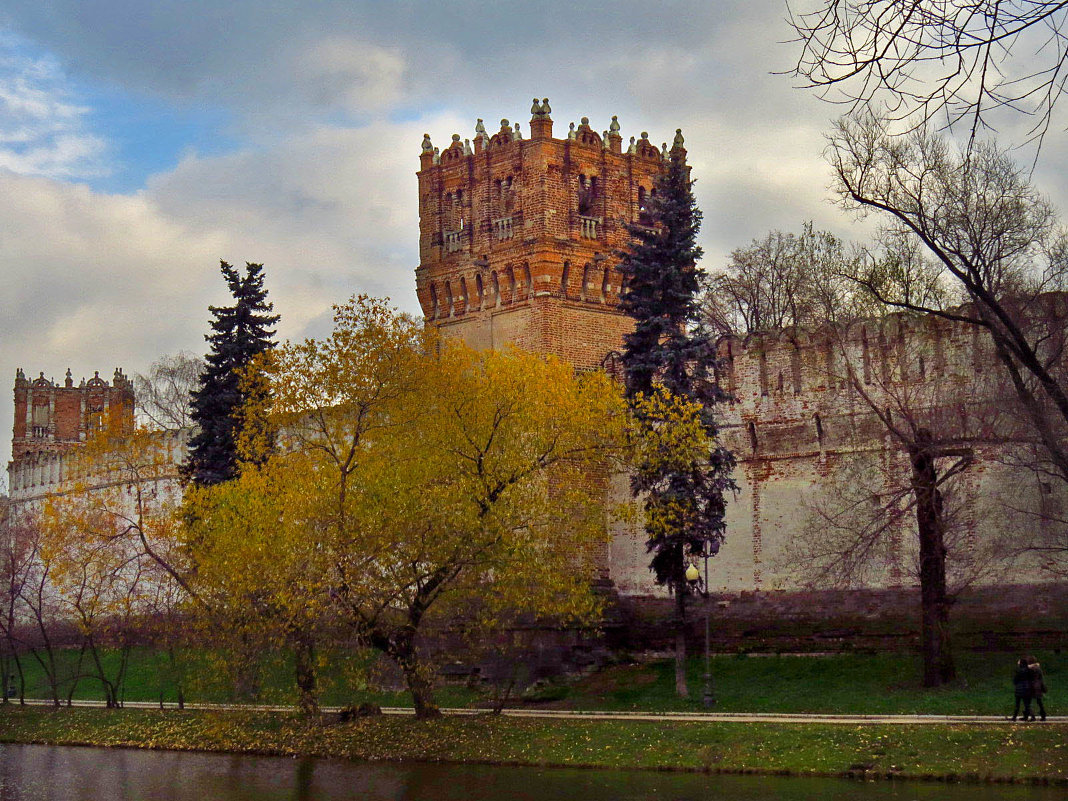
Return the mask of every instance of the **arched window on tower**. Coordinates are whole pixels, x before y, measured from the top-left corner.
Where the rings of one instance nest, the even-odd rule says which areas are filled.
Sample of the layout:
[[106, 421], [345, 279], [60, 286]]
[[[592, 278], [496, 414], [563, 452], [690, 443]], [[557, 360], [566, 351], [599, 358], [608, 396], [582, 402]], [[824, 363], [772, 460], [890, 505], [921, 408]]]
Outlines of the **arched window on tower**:
[[463, 191], [458, 189], [454, 192], [446, 193], [444, 200], [443, 228], [445, 252], [450, 253], [460, 250], [463, 246], [463, 231], [465, 224], [463, 209]]
[[589, 296], [590, 284], [592, 278], [591, 271], [591, 265], [585, 264], [583, 270], [582, 282], [580, 290], [580, 301], [586, 301]]
[[50, 420], [50, 407], [47, 398], [35, 398], [32, 409], [32, 436], [35, 438], [43, 438], [47, 436]]
[[652, 221], [649, 211], [649, 196], [644, 187], [639, 186], [638, 191], [638, 225], [650, 226]]
[[450, 281], [446, 281], [444, 285], [445, 293], [445, 301], [446, 305], [445, 316], [452, 317], [454, 312], [453, 297]]
[[430, 318], [435, 319], [439, 316], [439, 301], [436, 286], [431, 283], [429, 290], [431, 305], [431, 311]]
[[510, 266], [506, 270], [507, 287], [505, 290], [508, 294], [506, 301], [508, 303], [513, 303], [517, 300], [516, 287], [516, 278], [514, 268]]
[[515, 199], [515, 188], [513, 176], [509, 176], [501, 182], [501, 208], [502, 216], [510, 216], [514, 213]]
[[533, 293], [532, 276], [528, 263], [524, 263], [523, 268], [523, 278], [524, 282], [523, 293], [523, 297], [528, 298], [533, 298]]
[[601, 285], [600, 298], [601, 303], [607, 304], [610, 299], [610, 291], [611, 287], [610, 282], [610, 271], [608, 267], [604, 267], [603, 276]]
[[579, 174], [579, 181], [577, 201], [579, 215], [590, 217], [596, 216], [598, 193], [598, 187], [597, 178], [593, 176], [587, 176]]
[[460, 300], [459, 313], [465, 313], [470, 310], [468, 290], [467, 289], [466, 279], [461, 276], [459, 280]]
[[498, 308], [502, 303], [500, 283], [498, 273], [494, 270], [491, 274], [491, 288], [494, 296], [493, 301], [493, 305]]
[[104, 413], [105, 403], [102, 397], [99, 396], [95, 397], [90, 397], [87, 404], [87, 432], [95, 432], [103, 429], [105, 416]]
[[567, 299], [569, 295], [570, 263], [565, 261], [562, 268], [560, 293], [561, 297]]
[[484, 286], [483, 279], [481, 274], [476, 274], [475, 281], [477, 300], [477, 309], [481, 311], [484, 307]]

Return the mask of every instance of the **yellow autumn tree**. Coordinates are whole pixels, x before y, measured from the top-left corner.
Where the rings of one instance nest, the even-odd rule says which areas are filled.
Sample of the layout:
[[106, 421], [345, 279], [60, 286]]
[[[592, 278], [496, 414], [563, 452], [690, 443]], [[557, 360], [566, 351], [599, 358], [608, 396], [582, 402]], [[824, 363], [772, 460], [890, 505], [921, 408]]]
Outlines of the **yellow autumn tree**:
[[[278, 431], [278, 446], [262, 464], [245, 466], [235, 481], [195, 494], [197, 582], [226, 586], [230, 598], [253, 598], [280, 618], [311, 633], [324, 618], [392, 659], [403, 673], [419, 716], [435, 715], [430, 668], [421, 639], [429, 628], [460, 619], [466, 627], [490, 627], [516, 614], [569, 623], [594, 621], [599, 609], [591, 588], [598, 548], [607, 538], [606, 468], [625, 446], [626, 414], [619, 390], [603, 373], [580, 375], [559, 360], [517, 351], [479, 352], [447, 340], [380, 300], [359, 297], [336, 309], [334, 333], [324, 339], [288, 344], [265, 356], [256, 373], [270, 384], [265, 408], [250, 411], [250, 419], [272, 421], [250, 431]], [[266, 450], [253, 433], [244, 446], [261, 457]]]
[[[168, 619], [173, 622], [187, 565], [179, 545], [177, 509], [178, 495], [173, 455], [176, 444], [171, 434], [130, 428], [128, 421], [110, 419], [90, 435], [85, 445], [65, 461], [67, 475], [63, 488], [46, 501], [40, 515], [41, 538], [39, 556], [49, 581], [46, 590], [60, 603], [60, 615], [76, 625], [82, 636], [81, 658], [89, 661], [78, 672], [100, 680], [108, 706], [120, 705], [128, 655], [136, 633], [155, 620]], [[113, 648], [119, 655], [108, 670], [101, 648]]]

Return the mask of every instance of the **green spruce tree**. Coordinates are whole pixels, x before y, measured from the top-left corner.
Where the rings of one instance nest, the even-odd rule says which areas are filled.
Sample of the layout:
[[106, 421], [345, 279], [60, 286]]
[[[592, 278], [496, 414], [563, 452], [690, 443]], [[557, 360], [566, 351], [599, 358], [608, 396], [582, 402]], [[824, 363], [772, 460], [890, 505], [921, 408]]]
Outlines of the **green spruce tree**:
[[240, 432], [240, 415], [248, 399], [241, 380], [241, 373], [256, 356], [274, 347], [272, 327], [280, 317], [272, 313], [273, 305], [267, 301], [262, 264], [247, 263], [244, 275], [225, 261], [220, 261], [220, 268], [235, 301], [232, 306], [208, 307], [214, 318], [211, 323], [212, 332], [204, 338], [211, 344], [199, 387], [192, 392], [192, 418], [198, 429], [189, 442], [187, 462], [182, 467], [183, 478], [198, 485], [214, 485], [234, 478], [238, 471], [238, 436]]
[[[695, 242], [702, 218], [693, 194], [681, 129], [676, 134], [666, 171], [658, 180], [647, 207], [649, 225], [627, 226], [632, 239], [619, 267], [624, 277], [620, 307], [635, 320], [634, 332], [625, 335], [622, 356], [627, 395], [633, 402], [654, 392], [658, 383], [674, 395], [702, 403], [702, 420], [711, 445], [707, 458], [689, 464], [685, 470], [672, 470], [651, 462], [639, 465], [632, 477], [632, 492], [645, 498], [646, 509], [660, 520], [655, 532], [650, 531], [647, 545], [656, 582], [669, 588], [675, 598], [676, 650], [676, 683], [679, 696], [688, 696], [685, 674], [686, 603], [694, 589], [686, 579], [686, 567], [704, 554], [716, 555], [725, 533], [725, 493], [736, 490], [731, 475], [735, 459], [716, 439], [715, 405], [728, 399], [714, 379], [716, 348], [710, 332], [701, 324], [698, 297], [704, 272], [696, 265], [703, 252]], [[645, 419], [640, 422], [651, 427], [660, 421]]]

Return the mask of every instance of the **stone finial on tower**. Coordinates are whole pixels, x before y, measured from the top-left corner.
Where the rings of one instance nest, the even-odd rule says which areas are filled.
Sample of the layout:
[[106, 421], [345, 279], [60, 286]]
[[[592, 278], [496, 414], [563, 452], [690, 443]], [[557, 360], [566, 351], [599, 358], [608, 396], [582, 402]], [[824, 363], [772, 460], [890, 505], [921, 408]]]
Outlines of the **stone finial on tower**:
[[568, 135], [568, 140], [575, 140], [577, 135], [576, 130], [575, 124], [573, 121], [570, 123]]
[[552, 137], [552, 121], [550, 116], [551, 110], [549, 103], [548, 98], [544, 98], [540, 104], [535, 97], [532, 107], [531, 130], [531, 139], [547, 139]]
[[73, 388], [73, 379], [71, 370], [69, 367], [66, 371], [64, 384], [66, 388]]
[[672, 145], [672, 151], [676, 150], [680, 150], [685, 154], [684, 139], [681, 129], [680, 127], [676, 132]]
[[475, 135], [474, 150], [475, 154], [479, 154], [488, 147], [489, 141], [489, 137], [482, 118], [478, 118], [476, 122], [475, 131]]
[[473, 155], [473, 152], [470, 139], [464, 138], [464, 154], [468, 156]]
[[429, 133], [425, 133], [421, 144], [420, 165], [420, 169], [425, 169], [431, 166], [435, 163], [434, 157], [435, 149], [431, 141]]
[[632, 155], [636, 153], [636, 138], [632, 135], [629, 141], [629, 146], [627, 152], [628, 154]]
[[514, 135], [513, 133], [514, 140], [520, 141], [523, 139], [521, 131], [520, 123], [516, 122], [514, 125]]
[[618, 154], [622, 153], [622, 137], [620, 133], [620, 126], [617, 115], [613, 115], [611, 121], [608, 132], [606, 133], [607, 147], [612, 152]]
[[15, 381], [16, 387], [24, 383], [28, 383], [24, 372], [21, 367], [17, 368]]

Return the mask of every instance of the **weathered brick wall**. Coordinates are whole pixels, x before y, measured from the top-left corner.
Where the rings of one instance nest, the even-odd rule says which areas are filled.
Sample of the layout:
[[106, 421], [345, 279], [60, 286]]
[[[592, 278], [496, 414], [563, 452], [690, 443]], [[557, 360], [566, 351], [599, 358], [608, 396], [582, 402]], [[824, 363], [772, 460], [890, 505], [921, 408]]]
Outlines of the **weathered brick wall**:
[[[920, 634], [920, 602], [918, 588], [807, 591], [748, 591], [714, 596], [709, 609], [713, 650], [720, 652], [820, 652], [918, 649]], [[1044, 584], [1005, 584], [994, 587], [976, 587], [961, 593], [951, 612], [950, 627], [957, 649], [1012, 651], [1054, 650], [1068, 647], [1068, 583]], [[607, 635], [613, 647], [637, 650], [672, 648], [672, 603], [667, 600], [621, 597], [611, 611]], [[689, 636], [691, 647], [703, 648], [704, 606], [698, 602], [691, 606]]]
[[[1067, 504], [1056, 486], [1014, 463], [1007, 445], [992, 444], [1013, 440], [1021, 424], [987, 341], [974, 328], [896, 314], [886, 319], [857, 326], [838, 338], [794, 332], [722, 341], [720, 379], [735, 399], [720, 409], [723, 440], [739, 460], [735, 476], [740, 491], [727, 508], [727, 540], [709, 568], [711, 589], [732, 592], [797, 588], [812, 577], [797, 560], [799, 540], [829, 536], [819, 512], [831, 510], [858, 476], [875, 485], [874, 508], [907, 485], [908, 463], [903, 447], [874, 411], [890, 411], [891, 421], [906, 428], [914, 423], [926, 425], [942, 438], [959, 440], [972, 449], [974, 461], [946, 490], [954, 500], [955, 533], [950, 556], [951, 581], [999, 584], [1008, 581], [1047, 581], [1055, 578], [1034, 554], [1015, 554], [1012, 547], [1033, 527], [1053, 527]], [[879, 550], [861, 583], [871, 587], [910, 587], [916, 575], [915, 514], [901, 502], [889, 522]], [[618, 530], [612, 553], [614, 579], [624, 594], [652, 594], [641, 532]], [[1046, 315], [1059, 320], [1068, 319], [1066, 296], [1052, 295], [1039, 299]]]

